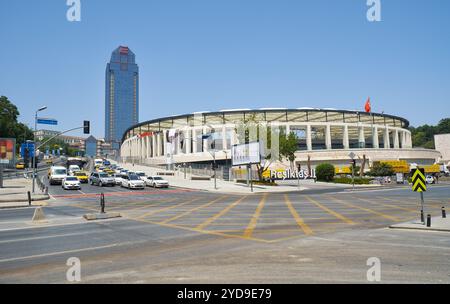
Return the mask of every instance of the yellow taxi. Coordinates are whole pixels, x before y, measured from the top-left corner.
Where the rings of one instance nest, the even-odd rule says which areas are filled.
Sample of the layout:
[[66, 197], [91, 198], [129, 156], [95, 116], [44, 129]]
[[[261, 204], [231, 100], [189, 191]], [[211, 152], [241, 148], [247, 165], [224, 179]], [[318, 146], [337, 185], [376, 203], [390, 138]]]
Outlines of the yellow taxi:
[[46, 164], [52, 165], [53, 163], [53, 161], [52, 160], [48, 160], [47, 159]]
[[25, 163], [23, 162], [18, 162], [16, 165], [16, 169], [21, 170], [25, 169]]
[[81, 183], [88, 183], [88, 176], [85, 172], [79, 171], [77, 172], [75, 172], [74, 175], [80, 182]]

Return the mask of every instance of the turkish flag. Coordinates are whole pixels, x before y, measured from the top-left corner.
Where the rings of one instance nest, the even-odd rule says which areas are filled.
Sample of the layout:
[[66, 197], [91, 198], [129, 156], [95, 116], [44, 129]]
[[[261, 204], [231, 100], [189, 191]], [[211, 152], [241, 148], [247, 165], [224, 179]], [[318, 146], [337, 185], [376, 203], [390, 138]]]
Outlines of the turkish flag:
[[365, 111], [368, 113], [372, 112], [371, 111], [371, 109], [370, 96], [366, 102], [365, 107]]

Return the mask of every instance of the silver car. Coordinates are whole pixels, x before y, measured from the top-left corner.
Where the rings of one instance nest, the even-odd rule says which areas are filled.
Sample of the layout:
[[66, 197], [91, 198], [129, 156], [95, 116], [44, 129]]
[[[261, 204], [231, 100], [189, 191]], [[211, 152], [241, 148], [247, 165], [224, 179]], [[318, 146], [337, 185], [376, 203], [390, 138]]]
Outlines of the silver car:
[[97, 185], [101, 187], [106, 186], [115, 186], [116, 183], [114, 178], [109, 176], [107, 173], [99, 172], [96, 172], [92, 173], [89, 179], [89, 183], [92, 185]]

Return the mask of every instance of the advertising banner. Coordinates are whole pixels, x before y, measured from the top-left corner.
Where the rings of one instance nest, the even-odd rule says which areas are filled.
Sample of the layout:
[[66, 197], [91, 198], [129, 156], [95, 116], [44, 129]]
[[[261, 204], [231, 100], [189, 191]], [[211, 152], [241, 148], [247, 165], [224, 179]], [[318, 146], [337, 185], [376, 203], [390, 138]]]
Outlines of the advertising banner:
[[234, 166], [239, 166], [255, 164], [261, 164], [260, 146], [259, 142], [252, 142], [252, 143], [236, 145], [232, 146], [231, 152], [232, 164]]
[[16, 141], [15, 139], [7, 138], [0, 138], [0, 165], [7, 167], [15, 165], [15, 147]]

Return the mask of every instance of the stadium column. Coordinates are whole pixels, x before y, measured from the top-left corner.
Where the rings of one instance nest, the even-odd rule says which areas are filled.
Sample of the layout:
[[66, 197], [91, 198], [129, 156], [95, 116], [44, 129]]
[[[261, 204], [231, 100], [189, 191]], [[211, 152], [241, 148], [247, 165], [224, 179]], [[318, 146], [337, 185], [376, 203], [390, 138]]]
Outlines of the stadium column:
[[350, 148], [349, 141], [349, 131], [347, 123], [346, 125], [344, 125], [343, 143], [343, 145], [344, 149], [348, 149]]
[[400, 131], [396, 130], [394, 132], [394, 147], [395, 149], [399, 149], [400, 148], [399, 137], [399, 132]]
[[365, 148], [365, 137], [364, 128], [363, 126], [359, 126], [359, 138], [358, 140], [360, 149], [361, 148]]
[[386, 127], [384, 133], [384, 148], [386, 149], [390, 149], [390, 142], [389, 133], [389, 129], [390, 128]]
[[331, 150], [332, 148], [331, 131], [331, 126], [328, 124], [327, 123], [326, 130], [326, 135], [325, 139], [326, 141], [326, 148], [327, 150]]
[[185, 133], [185, 142], [186, 150], [186, 154], [190, 154], [191, 152], [191, 143], [192, 129], [188, 128], [186, 128]]
[[223, 125], [222, 128], [222, 146], [223, 150], [227, 150], [228, 149], [227, 144], [227, 140], [226, 125]]
[[152, 139], [152, 145], [151, 156], [152, 158], [156, 157], [156, 135], [154, 132], [151, 137]]
[[[209, 140], [203, 140], [202, 145], [203, 143], [203, 152], [207, 152], [209, 151], [208, 146], [208, 144]], [[205, 136], [208, 132], [206, 125], [204, 128], [203, 126], [203, 133]]]
[[372, 136], [373, 148], [375, 149], [379, 149], [379, 144], [378, 131], [378, 127], [376, 126], [375, 125], [372, 129]]
[[162, 134], [163, 138], [163, 146], [162, 144], [163, 153], [160, 154], [165, 157], [168, 153], [169, 152], [168, 149], [167, 132], [168, 131], [164, 131]]
[[162, 156], [161, 155], [161, 134], [163, 133], [158, 133], [156, 136], [156, 152], [155, 150], [156, 157]]
[[312, 151], [312, 137], [311, 126], [309, 123], [307, 126], [307, 132], [306, 136], [307, 148], [308, 151]]
[[193, 145], [192, 149], [193, 153], [197, 153], [198, 152], [197, 150], [198, 144], [197, 142], [198, 138], [197, 134], [199, 133], [196, 133], [200, 130], [196, 129], [192, 129], [192, 135], [194, 140], [193, 141]]

